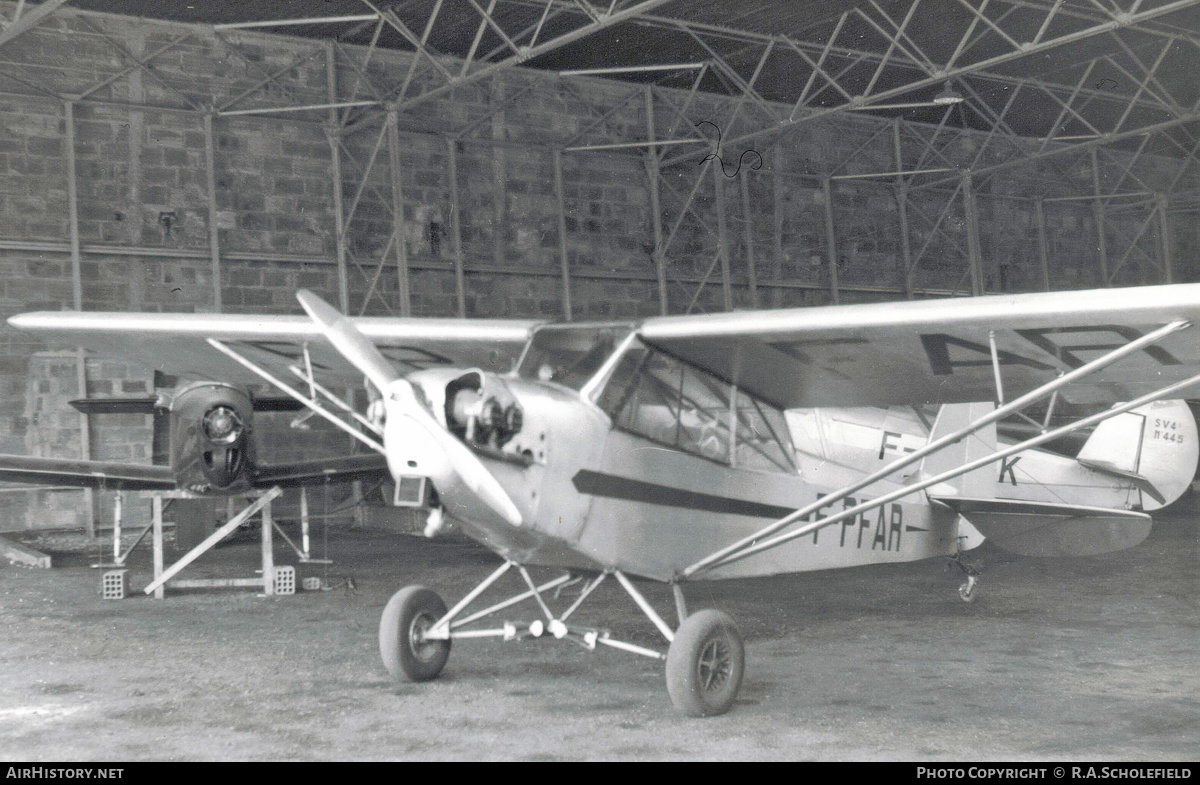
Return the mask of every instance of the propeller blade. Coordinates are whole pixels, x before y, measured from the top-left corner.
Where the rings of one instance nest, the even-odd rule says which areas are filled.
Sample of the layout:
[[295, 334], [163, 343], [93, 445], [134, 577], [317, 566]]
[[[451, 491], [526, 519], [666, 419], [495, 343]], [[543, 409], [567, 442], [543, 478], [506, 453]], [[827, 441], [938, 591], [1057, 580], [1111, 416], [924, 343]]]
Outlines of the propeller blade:
[[334, 347], [357, 369], [373, 382], [379, 390], [384, 391], [395, 381], [401, 378], [395, 369], [372, 342], [357, 329], [351, 321], [311, 291], [301, 289], [297, 294], [297, 298], [306, 312]]
[[[406, 418], [425, 432], [443, 459], [446, 472], [436, 471], [435, 486], [441, 481], [439, 492], [448, 493], [449, 486], [460, 483], [491, 510], [512, 525], [520, 525], [523, 521], [520, 512], [500, 483], [470, 449], [444, 428], [417, 397], [418, 393], [409, 381], [401, 377], [375, 346], [350, 320], [309, 290], [301, 290], [296, 294], [300, 304], [334, 347], [384, 394], [388, 422], [395, 424], [402, 418]], [[384, 446], [390, 458], [403, 450], [403, 436], [398, 437], [401, 444], [397, 445], [388, 435], [399, 431], [385, 425]]]

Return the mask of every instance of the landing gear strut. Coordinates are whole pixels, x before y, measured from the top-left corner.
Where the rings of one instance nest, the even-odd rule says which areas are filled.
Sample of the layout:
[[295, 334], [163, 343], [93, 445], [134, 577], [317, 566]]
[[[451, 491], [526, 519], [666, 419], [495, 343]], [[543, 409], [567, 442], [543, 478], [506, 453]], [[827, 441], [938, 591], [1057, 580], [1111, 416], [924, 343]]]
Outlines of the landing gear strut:
[[969, 604], [975, 602], [979, 595], [978, 585], [981, 572], [978, 565], [963, 558], [961, 551], [948, 559], [947, 571], [956, 568], [962, 570], [966, 577], [966, 581], [958, 588], [958, 594], [963, 601]]
[[[677, 586], [675, 591], [676, 607], [682, 621], [674, 632], [621, 571], [607, 570], [585, 579], [578, 595], [560, 614], [552, 611], [548, 602], [557, 599], [556, 589], [582, 580], [571, 572], [536, 586], [524, 565], [506, 562], [448, 611], [436, 593], [422, 586], [408, 586], [394, 595], [382, 614], [379, 631], [380, 652], [385, 666], [395, 679], [423, 682], [437, 677], [445, 666], [454, 638], [498, 637], [506, 641], [547, 637], [571, 642], [593, 652], [599, 644], [665, 662], [668, 692], [675, 706], [689, 716], [711, 716], [727, 712], [737, 697], [744, 671], [744, 644], [735, 623], [726, 613], [706, 609], [688, 616]], [[567, 624], [569, 618], [608, 576], [612, 575], [669, 643], [666, 653], [614, 638], [608, 630]], [[479, 611], [464, 615], [465, 609], [495, 581], [514, 566], [529, 589]], [[544, 617], [530, 622], [503, 622], [500, 627], [482, 628], [468, 626], [526, 599], [534, 599]]]

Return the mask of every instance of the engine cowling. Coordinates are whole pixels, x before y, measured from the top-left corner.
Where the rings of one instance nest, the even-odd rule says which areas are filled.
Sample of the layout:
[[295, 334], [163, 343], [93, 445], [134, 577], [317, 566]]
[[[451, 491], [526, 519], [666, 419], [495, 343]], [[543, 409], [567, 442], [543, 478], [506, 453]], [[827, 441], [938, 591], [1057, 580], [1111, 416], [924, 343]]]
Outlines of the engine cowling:
[[234, 493], [250, 488], [250, 471], [254, 461], [252, 434], [253, 401], [246, 392], [226, 384], [214, 382], [197, 382], [177, 391], [170, 404], [170, 444], [171, 464], [180, 487], [194, 493]]

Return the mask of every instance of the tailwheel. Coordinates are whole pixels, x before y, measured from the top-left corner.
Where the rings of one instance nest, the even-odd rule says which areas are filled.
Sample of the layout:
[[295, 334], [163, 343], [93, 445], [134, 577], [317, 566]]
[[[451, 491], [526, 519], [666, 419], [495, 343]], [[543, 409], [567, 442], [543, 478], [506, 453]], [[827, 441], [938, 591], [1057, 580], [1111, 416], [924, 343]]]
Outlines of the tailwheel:
[[423, 586], [408, 586], [394, 594], [382, 613], [379, 629], [379, 642], [381, 658], [389, 673], [396, 679], [415, 682], [434, 679], [441, 673], [448, 659], [451, 643], [450, 639], [427, 639], [426, 634], [447, 612], [446, 606], [437, 593]]
[[737, 696], [744, 672], [744, 646], [742, 638], [732, 618], [721, 611], [709, 609], [694, 613], [680, 625], [668, 650], [666, 661], [666, 676], [668, 692], [675, 706], [689, 716], [712, 716], [722, 714], [729, 710]]
[[978, 597], [978, 585], [979, 581], [977, 575], [968, 575], [966, 582], [960, 585], [958, 592], [961, 599], [968, 604], [975, 602]]
[[975, 602], [979, 595], [979, 584], [981, 572], [979, 563], [966, 560], [960, 552], [949, 558], [946, 568], [947, 571], [957, 568], [965, 574], [967, 580], [958, 588], [958, 594], [963, 601], [969, 604]]

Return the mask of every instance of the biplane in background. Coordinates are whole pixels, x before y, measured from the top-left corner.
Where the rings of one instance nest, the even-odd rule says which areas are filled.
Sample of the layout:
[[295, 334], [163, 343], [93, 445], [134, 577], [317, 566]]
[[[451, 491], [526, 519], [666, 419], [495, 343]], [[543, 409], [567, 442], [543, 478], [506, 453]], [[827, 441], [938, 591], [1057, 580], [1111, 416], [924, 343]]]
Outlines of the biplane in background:
[[[1149, 533], [1152, 512], [1186, 490], [1197, 466], [1197, 425], [1179, 394], [1200, 380], [1200, 343], [1185, 331], [1200, 315], [1200, 284], [650, 318], [637, 322], [566, 324], [485, 320], [346, 318], [308, 291], [297, 294], [307, 317], [34, 313], [10, 318], [11, 325], [59, 341], [117, 354], [180, 376], [233, 384], [265, 380], [383, 455], [398, 488], [418, 488], [429, 509], [429, 533], [452, 522], [504, 559], [500, 567], [449, 609], [432, 589], [411, 585], [394, 594], [379, 622], [383, 664], [397, 678], [426, 681], [442, 672], [454, 640], [476, 637], [568, 639], [590, 650], [603, 645], [665, 661], [668, 693], [690, 715], [717, 715], [732, 706], [743, 676], [744, 648], [734, 620], [716, 609], [688, 613], [683, 590], [690, 582], [943, 557], [954, 559], [989, 538], [1018, 553], [1046, 556], [1090, 555], [1134, 546]], [[665, 652], [620, 639], [602, 627], [576, 623], [577, 612], [599, 584], [612, 577], [668, 641]], [[629, 576], [672, 585], [679, 624], [669, 624], [645, 599]], [[997, 423], [1042, 405], [1033, 437], [1006, 444], [997, 437]], [[467, 608], [510, 569], [522, 578], [520, 593], [472, 613]], [[365, 414], [354, 412], [323, 384], [356, 384], [364, 375], [374, 400]], [[1067, 425], [1050, 429], [1057, 405], [1103, 405], [1105, 409]], [[1076, 456], [1034, 449], [1081, 429], [1092, 430]], [[486, 622], [525, 599], [537, 606], [534, 621]], [[551, 591], [581, 577], [579, 592], [562, 608]], [[528, 570], [535, 565], [561, 568], [563, 574], [538, 585]], [[974, 598], [978, 576], [967, 566], [962, 598]]]

